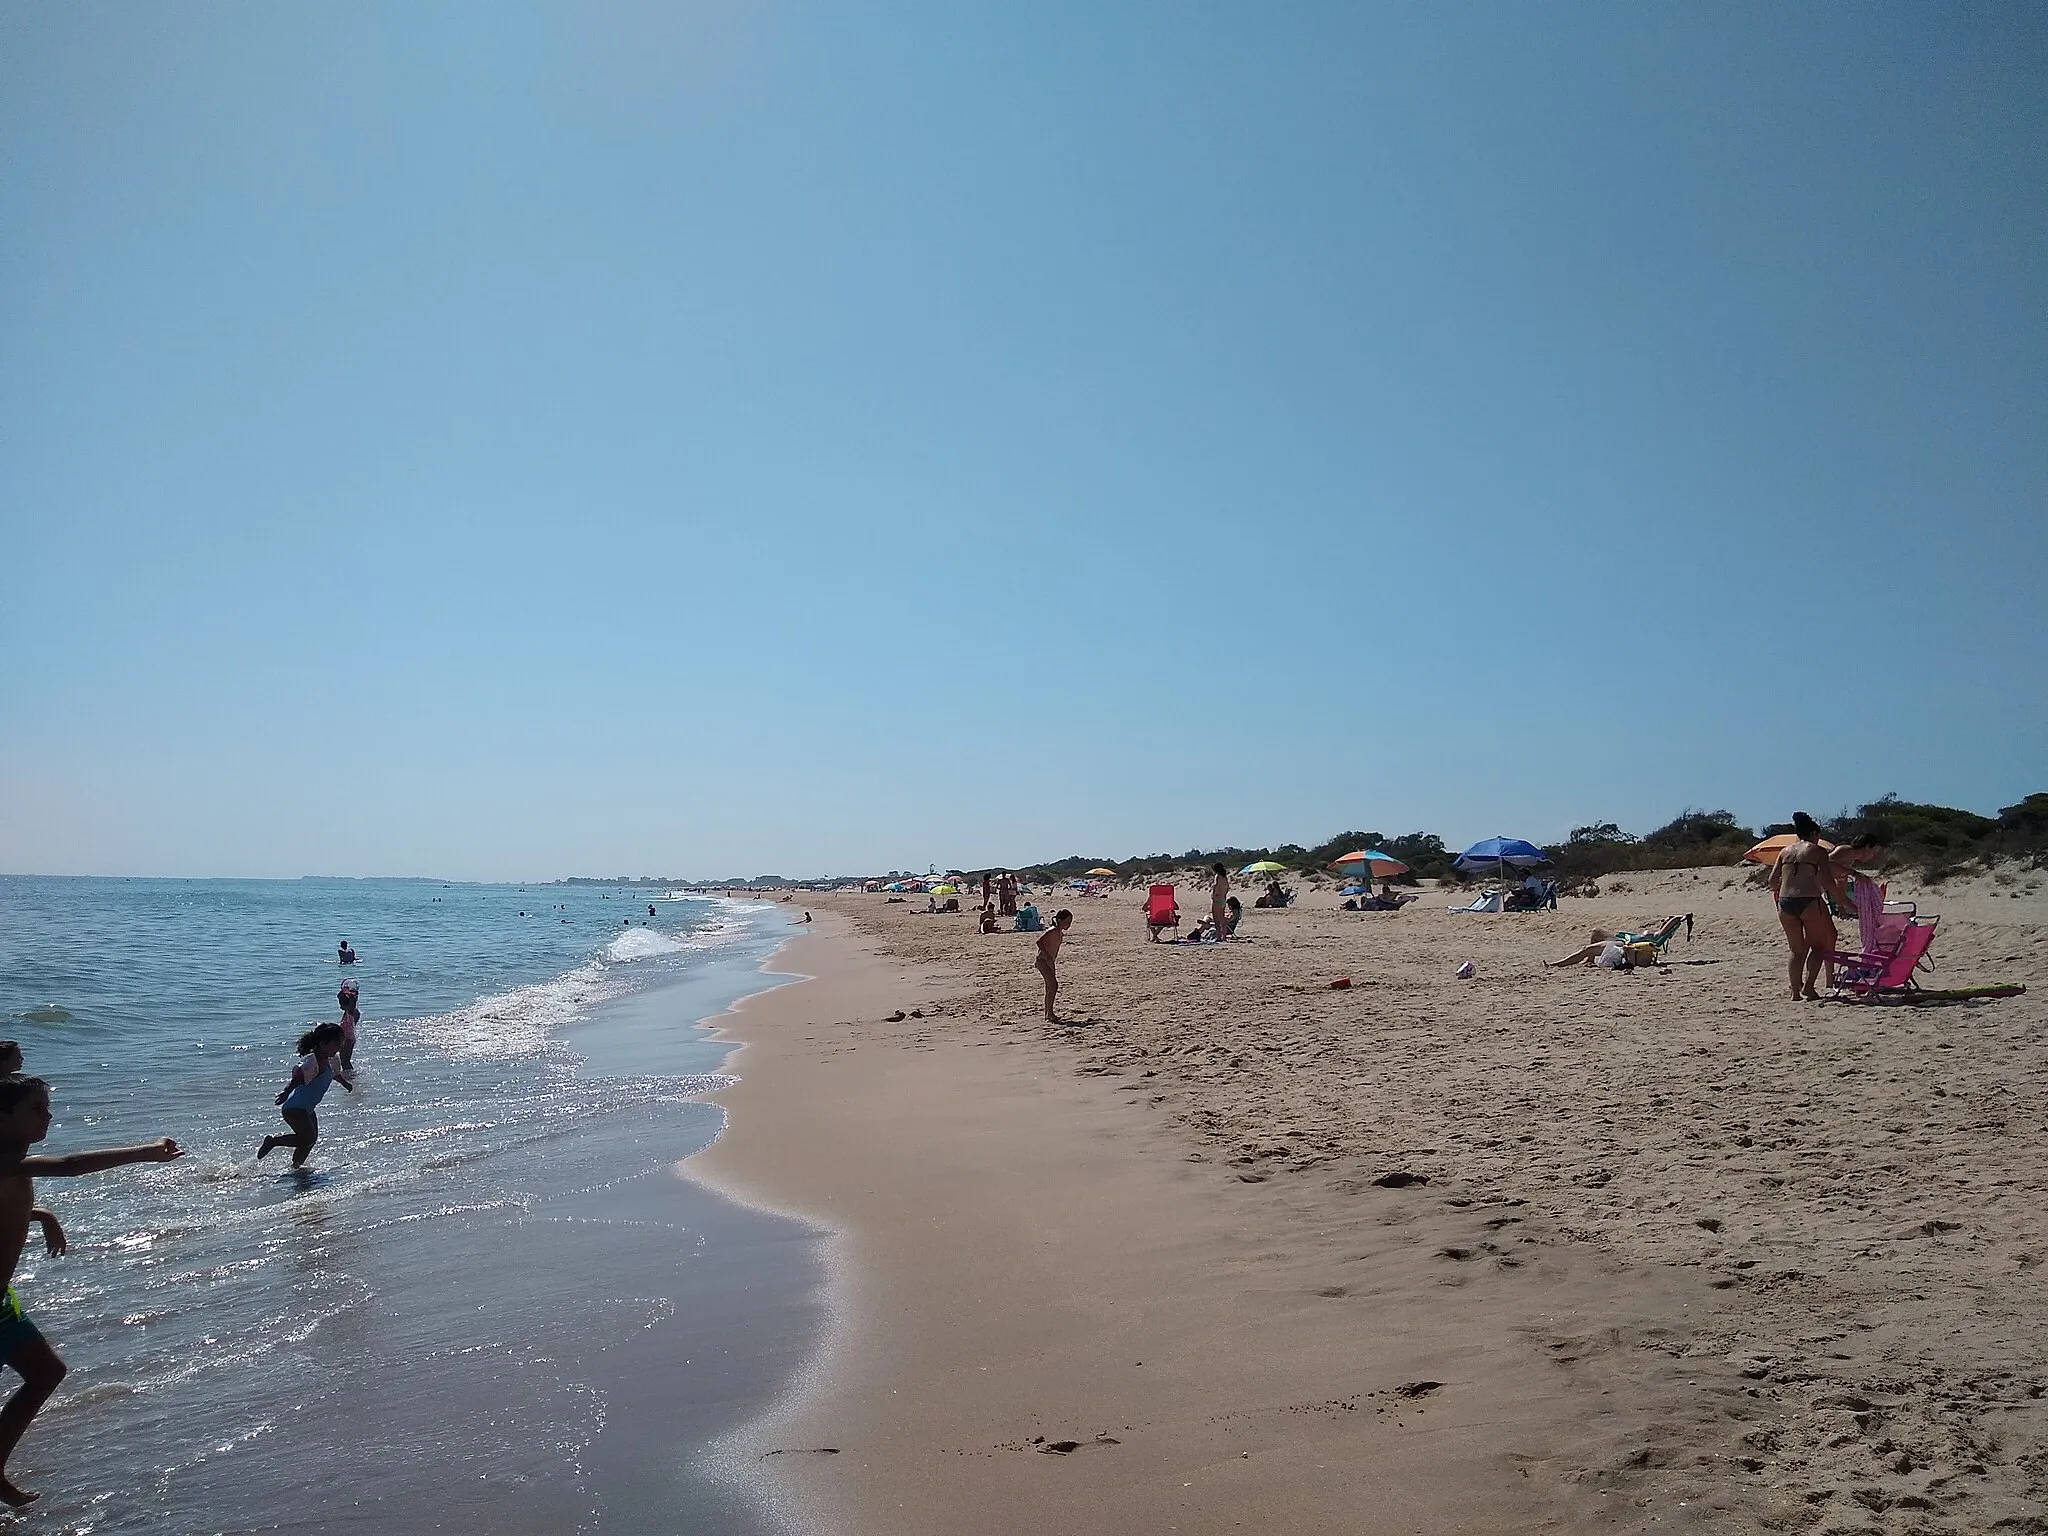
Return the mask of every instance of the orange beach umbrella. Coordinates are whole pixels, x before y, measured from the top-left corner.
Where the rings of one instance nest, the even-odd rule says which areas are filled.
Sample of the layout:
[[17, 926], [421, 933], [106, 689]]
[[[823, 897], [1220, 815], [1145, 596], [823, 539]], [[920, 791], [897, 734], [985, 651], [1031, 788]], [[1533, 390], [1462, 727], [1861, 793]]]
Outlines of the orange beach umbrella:
[[[1780, 853], [1788, 846], [1799, 839], [1795, 833], [1781, 833], [1764, 839], [1746, 851], [1743, 856], [1744, 860], [1767, 866], [1774, 865]], [[1832, 853], [1837, 845], [1821, 839], [1817, 844], [1824, 850]]]

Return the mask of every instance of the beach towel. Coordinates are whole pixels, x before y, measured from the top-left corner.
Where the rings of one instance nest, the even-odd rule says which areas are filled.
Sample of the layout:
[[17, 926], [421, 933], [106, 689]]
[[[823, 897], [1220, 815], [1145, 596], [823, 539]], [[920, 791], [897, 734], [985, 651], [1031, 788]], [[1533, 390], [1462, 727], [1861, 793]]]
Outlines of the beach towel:
[[1879, 947], [1879, 927], [1884, 905], [1885, 886], [1857, 872], [1852, 878], [1851, 897], [1858, 919], [1860, 947], [1864, 953], [1875, 953]]

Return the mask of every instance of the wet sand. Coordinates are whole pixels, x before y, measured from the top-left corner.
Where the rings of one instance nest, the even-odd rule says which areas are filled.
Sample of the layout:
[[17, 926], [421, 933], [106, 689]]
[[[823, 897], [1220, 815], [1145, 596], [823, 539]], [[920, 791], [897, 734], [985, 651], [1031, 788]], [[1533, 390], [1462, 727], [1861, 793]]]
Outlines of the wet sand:
[[[1938, 983], [2020, 980], [2035, 989], [2019, 1000], [1918, 1010], [1783, 1001], [1776, 921], [1739, 870], [1638, 876], [1554, 914], [1453, 916], [1433, 890], [1402, 915], [1344, 914], [1320, 891], [1290, 911], [1248, 914], [1247, 940], [1216, 949], [1147, 945], [1134, 892], [1083, 902], [1063, 967], [1075, 1027], [1041, 1021], [1026, 937], [848, 896], [781, 963], [818, 978], [741, 1004], [727, 1134], [688, 1167], [718, 1185], [831, 1226], [835, 1327], [802, 1392], [731, 1447], [735, 1464], [769, 1467], [798, 1510], [830, 1532], [1629, 1529], [1958, 1531], [2043, 1529], [2048, 1317], [2038, 1281], [2048, 1247], [2046, 915], [2039, 890], [1943, 892]], [[1658, 972], [1544, 971], [1587, 930], [1692, 910], [1697, 930]]]

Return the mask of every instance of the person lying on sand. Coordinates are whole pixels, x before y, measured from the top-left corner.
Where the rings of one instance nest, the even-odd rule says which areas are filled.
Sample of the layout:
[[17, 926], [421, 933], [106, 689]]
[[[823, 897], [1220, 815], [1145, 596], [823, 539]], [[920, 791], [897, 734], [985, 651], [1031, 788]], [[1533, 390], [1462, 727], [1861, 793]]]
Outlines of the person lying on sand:
[[1674, 918], [1668, 917], [1636, 929], [1612, 932], [1597, 928], [1590, 930], [1588, 943], [1580, 949], [1556, 961], [1545, 962], [1546, 967], [1560, 967], [1581, 964], [1595, 964], [1601, 953], [1611, 944], [1619, 942], [1625, 945], [1631, 938], [1655, 934], [1673, 922]]

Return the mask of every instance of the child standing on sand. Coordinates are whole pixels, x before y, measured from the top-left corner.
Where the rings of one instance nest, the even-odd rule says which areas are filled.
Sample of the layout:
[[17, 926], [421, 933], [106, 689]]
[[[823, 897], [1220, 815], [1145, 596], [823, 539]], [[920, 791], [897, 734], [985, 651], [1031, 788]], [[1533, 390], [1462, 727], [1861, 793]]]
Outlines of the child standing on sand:
[[46, 1137], [52, 1122], [48, 1086], [36, 1076], [0, 1075], [0, 1259], [8, 1283], [0, 1307], [0, 1360], [21, 1374], [22, 1384], [0, 1411], [0, 1500], [20, 1508], [39, 1496], [14, 1484], [5, 1474], [5, 1465], [31, 1421], [65, 1376], [67, 1367], [22, 1310], [10, 1283], [32, 1220], [40, 1223], [49, 1255], [64, 1253], [66, 1236], [53, 1214], [35, 1205], [34, 1176], [78, 1176], [134, 1163], [170, 1161], [182, 1154], [171, 1138], [147, 1144], [58, 1155], [30, 1155], [29, 1148]]
[[1058, 954], [1064, 939], [1073, 922], [1073, 913], [1063, 909], [1055, 915], [1052, 925], [1038, 938], [1034, 965], [1045, 981], [1045, 1016], [1049, 1022], [1060, 1023], [1055, 1011], [1055, 999], [1058, 988], [1056, 966]]
[[275, 1102], [282, 1106], [282, 1116], [293, 1132], [288, 1136], [266, 1136], [257, 1155], [259, 1161], [277, 1146], [293, 1146], [292, 1167], [302, 1167], [319, 1136], [315, 1109], [334, 1081], [353, 1092], [353, 1082], [338, 1059], [343, 1045], [342, 1026], [326, 1021], [300, 1037], [296, 1045], [301, 1058], [286, 1089], [277, 1095]]

